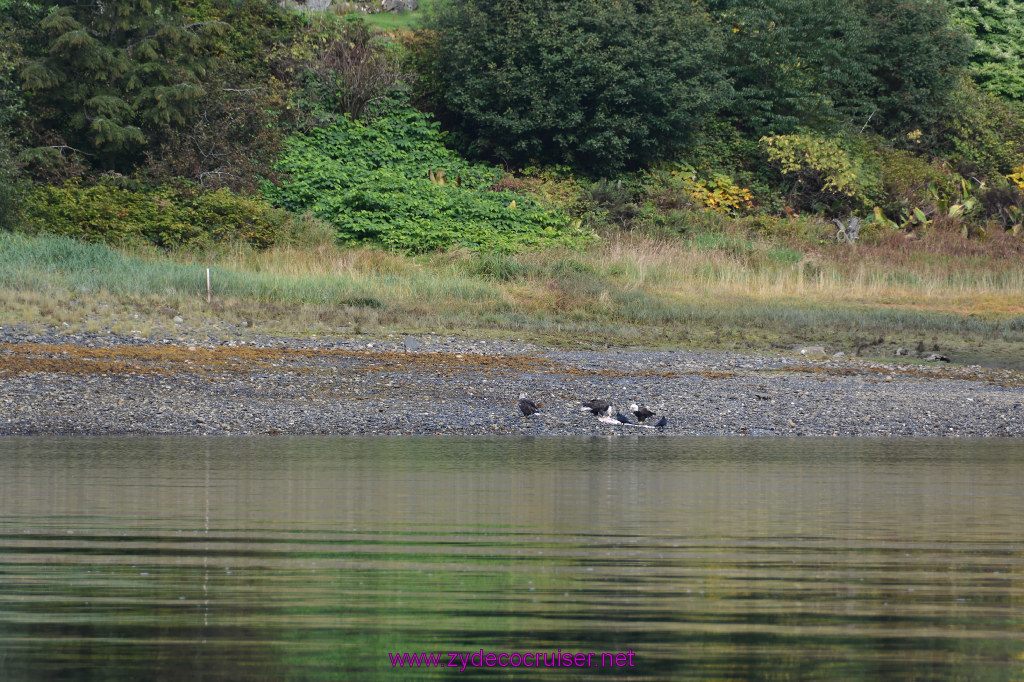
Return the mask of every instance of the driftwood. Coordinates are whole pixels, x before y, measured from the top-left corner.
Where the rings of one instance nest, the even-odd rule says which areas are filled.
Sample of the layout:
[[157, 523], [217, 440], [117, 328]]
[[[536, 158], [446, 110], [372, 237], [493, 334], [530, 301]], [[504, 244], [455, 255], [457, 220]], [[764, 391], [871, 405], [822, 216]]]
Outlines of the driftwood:
[[832, 221], [839, 227], [836, 236], [837, 241], [845, 241], [851, 244], [855, 242], [858, 237], [861, 224], [860, 218], [853, 215], [845, 226], [838, 218]]

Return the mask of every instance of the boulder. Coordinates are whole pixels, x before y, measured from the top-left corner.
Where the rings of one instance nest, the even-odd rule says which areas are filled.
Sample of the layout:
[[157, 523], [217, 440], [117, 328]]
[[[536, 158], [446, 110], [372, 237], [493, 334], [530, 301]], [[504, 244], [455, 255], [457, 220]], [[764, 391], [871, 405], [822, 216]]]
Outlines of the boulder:
[[287, 9], [298, 9], [313, 12], [325, 12], [331, 7], [333, 0], [281, 0], [280, 5]]
[[385, 12], [402, 13], [418, 10], [418, 0], [381, 0], [381, 11]]

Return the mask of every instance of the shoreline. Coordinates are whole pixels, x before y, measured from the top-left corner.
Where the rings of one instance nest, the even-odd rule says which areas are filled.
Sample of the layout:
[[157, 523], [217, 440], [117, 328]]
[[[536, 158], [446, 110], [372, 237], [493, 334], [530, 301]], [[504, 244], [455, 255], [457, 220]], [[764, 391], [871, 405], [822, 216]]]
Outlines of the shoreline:
[[[0, 328], [0, 435], [415, 435], [658, 436], [1024, 437], [1024, 372], [966, 366], [886, 362], [848, 357], [838, 358], [709, 351], [616, 349], [564, 350], [511, 341], [437, 335], [342, 338], [273, 337], [244, 332], [214, 336], [201, 334], [148, 338], [109, 334], [29, 332], [13, 326]], [[581, 410], [582, 401], [603, 397], [635, 422], [627, 407], [635, 401], [668, 418], [665, 429], [605, 424]], [[539, 414], [524, 418], [516, 405], [521, 392], [542, 405]]]

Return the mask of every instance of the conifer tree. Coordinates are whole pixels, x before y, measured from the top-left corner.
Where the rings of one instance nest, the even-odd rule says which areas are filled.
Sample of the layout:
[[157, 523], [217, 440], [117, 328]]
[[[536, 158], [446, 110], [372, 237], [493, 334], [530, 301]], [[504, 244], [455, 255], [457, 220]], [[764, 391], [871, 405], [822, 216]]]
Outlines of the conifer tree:
[[26, 100], [37, 116], [34, 122], [37, 141], [48, 143], [42, 149], [70, 149], [86, 156], [98, 169], [129, 170], [160, 131], [185, 124], [203, 93], [202, 82], [211, 54], [212, 38], [227, 27], [215, 21], [186, 24], [170, 0], [96, 0], [84, 3], [64, 0], [50, 7], [38, 28], [20, 76]]
[[971, 58], [971, 74], [980, 87], [1004, 98], [1024, 101], [1024, 3], [1020, 0], [954, 0], [953, 4], [958, 21], [974, 39], [974, 52]]
[[952, 25], [948, 4], [938, 0], [707, 0], [729, 37], [726, 61], [737, 95], [728, 112], [741, 128], [757, 134], [789, 133], [802, 126], [821, 129], [844, 124], [858, 129], [868, 127], [891, 138], [933, 125], [956, 87], [958, 71], [966, 65], [970, 47], [964, 33]]

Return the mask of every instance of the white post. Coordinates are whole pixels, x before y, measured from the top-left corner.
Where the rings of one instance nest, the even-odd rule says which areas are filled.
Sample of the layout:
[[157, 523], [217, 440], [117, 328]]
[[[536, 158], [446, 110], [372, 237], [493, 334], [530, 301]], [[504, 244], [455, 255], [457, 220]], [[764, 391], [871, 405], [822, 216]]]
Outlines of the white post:
[[208, 268], [206, 269], [207, 289], [207, 300], [209, 304], [211, 301], [211, 292], [210, 273], [210, 269]]

